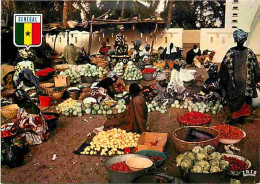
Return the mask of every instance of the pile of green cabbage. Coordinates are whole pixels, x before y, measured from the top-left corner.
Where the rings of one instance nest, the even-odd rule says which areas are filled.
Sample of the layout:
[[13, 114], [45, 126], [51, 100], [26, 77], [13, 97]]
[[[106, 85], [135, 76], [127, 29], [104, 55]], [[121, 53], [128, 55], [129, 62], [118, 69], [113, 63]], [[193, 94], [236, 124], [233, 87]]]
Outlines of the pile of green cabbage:
[[91, 103], [84, 103], [84, 99], [83, 102], [84, 109], [86, 114], [93, 114], [93, 115], [97, 114], [101, 115], [112, 114], [112, 110], [111, 110], [110, 106], [106, 105], [105, 102], [101, 102], [100, 104], [96, 103], [92, 104], [94, 103], [90, 104]]
[[81, 82], [81, 76], [80, 72], [75, 69], [67, 69], [63, 72], [64, 71], [60, 72], [60, 75], [65, 76], [69, 76], [70, 78], [70, 83], [77, 83]]
[[57, 112], [61, 113], [62, 115], [69, 116], [73, 115], [76, 116], [82, 116], [83, 111], [82, 104], [83, 103], [76, 102], [78, 101], [71, 99], [73, 98], [70, 98], [61, 103], [57, 106], [56, 107]]
[[177, 166], [179, 166], [183, 169], [187, 171], [189, 171], [189, 170], [194, 173], [214, 173], [219, 172], [226, 169], [229, 165], [229, 162], [225, 161], [224, 157], [218, 152], [215, 152], [215, 148], [212, 145], [208, 145], [203, 148], [199, 146], [194, 147], [191, 152], [186, 152], [183, 154], [178, 155], [176, 158]]
[[148, 112], [160, 111], [159, 112], [164, 114], [165, 113], [167, 112], [167, 108], [166, 105], [163, 105], [159, 106], [159, 104], [157, 102], [153, 101], [149, 104], [147, 102]]
[[136, 67], [130, 60], [127, 65], [127, 67], [123, 76], [123, 79], [128, 80], [138, 80], [142, 79], [142, 75], [141, 70]]
[[202, 101], [203, 102], [199, 102], [193, 103], [194, 102], [187, 100], [189, 99], [185, 99], [185, 100], [181, 105], [180, 101], [176, 100], [175, 101], [172, 105], [171, 103], [171, 107], [183, 109], [187, 109], [191, 112], [192, 111], [202, 112], [200, 113], [210, 112], [214, 115], [218, 113], [223, 109], [223, 105], [221, 105], [219, 101], [214, 102], [212, 101], [206, 104], [206, 103]]
[[119, 99], [118, 102], [117, 106], [116, 104], [116, 108], [119, 114], [120, 113], [121, 113], [125, 111], [126, 109], [125, 100], [123, 99]]
[[85, 66], [84, 65], [80, 71], [80, 75], [82, 76], [91, 77], [96, 77], [98, 74], [97, 67], [95, 65], [87, 64]]
[[123, 75], [124, 70], [124, 66], [123, 62], [120, 62], [116, 64], [113, 70], [113, 72], [118, 73], [122, 73]]

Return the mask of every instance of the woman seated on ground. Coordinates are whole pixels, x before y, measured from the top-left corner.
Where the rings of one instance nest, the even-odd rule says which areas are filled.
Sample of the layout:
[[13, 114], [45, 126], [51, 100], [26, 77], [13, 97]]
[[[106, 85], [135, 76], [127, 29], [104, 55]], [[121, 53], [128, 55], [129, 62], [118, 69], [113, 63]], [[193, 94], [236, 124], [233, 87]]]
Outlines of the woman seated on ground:
[[25, 138], [26, 142], [30, 144], [31, 145], [35, 145], [40, 144], [44, 141], [47, 140], [49, 134], [47, 124], [39, 108], [31, 101], [29, 96], [28, 95], [24, 90], [19, 89], [14, 92], [14, 103], [18, 105], [19, 109], [17, 114], [17, 118], [13, 125], [12, 130], [12, 132], [17, 133], [21, 138]]
[[215, 51], [204, 50], [202, 55], [200, 56], [195, 56], [193, 63], [197, 68], [205, 68], [203, 67], [207, 68], [208, 65], [212, 60], [215, 54]]
[[100, 81], [91, 91], [91, 96], [95, 98], [98, 98], [98, 101], [107, 100], [112, 100], [110, 99], [114, 98], [115, 93], [114, 84], [118, 79], [118, 77], [116, 76], [111, 77], [107, 77]]
[[131, 98], [130, 102], [127, 107], [127, 109], [124, 114], [119, 114], [115, 116], [115, 117], [111, 119], [107, 119], [103, 127], [98, 128], [93, 131], [96, 133], [100, 132], [99, 131], [112, 129], [115, 128], [119, 128], [126, 131], [131, 132], [141, 133], [147, 131], [146, 122], [147, 122], [148, 114], [148, 110], [145, 101], [144, 97], [140, 95], [141, 90], [138, 84], [134, 83], [130, 85], [129, 91]]

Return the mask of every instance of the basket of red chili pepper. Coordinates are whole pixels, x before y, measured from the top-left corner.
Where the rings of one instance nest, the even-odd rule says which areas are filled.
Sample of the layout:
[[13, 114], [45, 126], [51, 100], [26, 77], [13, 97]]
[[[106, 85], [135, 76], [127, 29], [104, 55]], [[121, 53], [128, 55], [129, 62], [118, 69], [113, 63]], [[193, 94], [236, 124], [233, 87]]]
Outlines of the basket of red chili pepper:
[[177, 117], [177, 121], [179, 122], [180, 127], [189, 126], [209, 126], [211, 121], [210, 117], [207, 115], [199, 112], [193, 111], [192, 112], [188, 112]]
[[52, 77], [55, 72], [55, 69], [53, 68], [45, 68], [45, 69], [37, 71], [36, 73], [36, 77], [37, 75], [40, 81], [46, 80], [51, 77]]
[[143, 80], [149, 81], [153, 80], [153, 74], [157, 71], [153, 68], [144, 68], [146, 69], [142, 70]]
[[168, 156], [168, 153], [164, 152], [162, 152], [155, 150], [141, 150], [143, 151], [138, 151], [137, 154], [143, 155], [149, 157], [152, 161], [153, 159], [154, 164], [158, 167], [164, 164], [164, 163]]
[[236, 127], [230, 125], [222, 124], [212, 127], [215, 129], [220, 132], [220, 137], [219, 142], [223, 144], [234, 144], [240, 142], [246, 135], [246, 133], [242, 130]]
[[251, 162], [247, 159], [243, 157], [236, 155], [226, 154], [222, 154], [222, 156], [223, 156], [225, 160], [229, 162], [229, 165], [228, 174], [232, 176], [239, 176], [241, 173], [243, 171], [250, 168], [251, 166]]

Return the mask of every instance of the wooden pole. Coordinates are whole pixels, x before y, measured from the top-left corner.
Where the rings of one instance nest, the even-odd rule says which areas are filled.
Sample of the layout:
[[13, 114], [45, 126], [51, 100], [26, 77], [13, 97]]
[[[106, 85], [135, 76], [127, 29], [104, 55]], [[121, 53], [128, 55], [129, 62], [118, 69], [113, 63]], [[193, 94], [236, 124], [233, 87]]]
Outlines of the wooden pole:
[[[153, 38], [151, 47], [150, 56], [152, 55], [154, 43], [156, 35], [156, 34], [158, 27], [158, 23], [156, 22], [155, 30], [154, 30], [153, 34]], [[156, 20], [157, 22], [157, 19]]]
[[94, 15], [93, 15], [91, 19], [90, 28], [89, 38], [88, 51], [88, 55], [90, 56], [91, 47], [92, 43], [92, 33], [93, 29]]
[[167, 15], [167, 26], [166, 24], [167, 29], [169, 29], [171, 24], [172, 16], [173, 4], [173, 0], [170, 0], [168, 1], [169, 5]]

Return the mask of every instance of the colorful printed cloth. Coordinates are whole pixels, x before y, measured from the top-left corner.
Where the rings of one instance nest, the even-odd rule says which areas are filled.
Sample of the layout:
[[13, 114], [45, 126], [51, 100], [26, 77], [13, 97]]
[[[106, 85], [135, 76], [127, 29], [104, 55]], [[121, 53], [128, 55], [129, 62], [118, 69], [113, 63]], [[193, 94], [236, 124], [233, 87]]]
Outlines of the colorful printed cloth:
[[48, 127], [46, 122], [44, 118], [42, 113], [40, 111], [40, 114], [35, 116], [31, 114], [29, 114], [22, 108], [21, 107], [18, 111], [17, 116], [17, 122], [19, 127], [22, 128], [29, 128], [34, 132], [28, 132], [21, 134], [21, 137], [25, 137], [26, 141], [31, 145], [35, 145], [40, 144], [47, 139], [49, 134], [48, 131]]
[[251, 106], [247, 105], [249, 104], [244, 103], [244, 104], [240, 110], [236, 112], [232, 113], [231, 114], [231, 118], [234, 119], [245, 116], [249, 116], [251, 113]]

